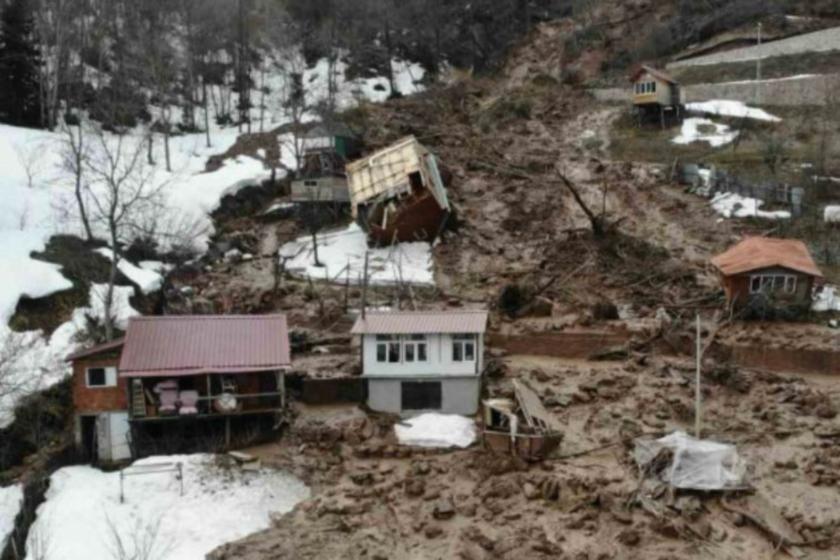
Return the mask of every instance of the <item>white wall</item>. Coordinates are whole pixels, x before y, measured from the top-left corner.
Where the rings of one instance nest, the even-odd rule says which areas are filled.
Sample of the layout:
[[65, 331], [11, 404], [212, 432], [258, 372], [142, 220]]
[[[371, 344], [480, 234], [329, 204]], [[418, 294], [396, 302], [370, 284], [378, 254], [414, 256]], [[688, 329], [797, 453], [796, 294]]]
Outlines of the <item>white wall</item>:
[[400, 363], [376, 362], [376, 335], [363, 335], [362, 345], [363, 375], [368, 376], [388, 376], [401, 377], [424, 376], [454, 376], [479, 375], [483, 369], [483, 352], [484, 348], [483, 335], [476, 335], [476, 353], [474, 361], [452, 362], [452, 339], [450, 334], [431, 334], [426, 336], [427, 342], [427, 354], [428, 360], [424, 362], [404, 362], [402, 354]]
[[[481, 379], [477, 377], [453, 377], [440, 380], [442, 401], [439, 412], [446, 414], [457, 414], [471, 416], [478, 412], [481, 386]], [[397, 414], [412, 415], [418, 414], [423, 411], [405, 411], [401, 410], [402, 398], [401, 378], [369, 378], [368, 383], [368, 397], [367, 404], [373, 410]], [[430, 381], [436, 381], [441, 378], [431, 378]]]

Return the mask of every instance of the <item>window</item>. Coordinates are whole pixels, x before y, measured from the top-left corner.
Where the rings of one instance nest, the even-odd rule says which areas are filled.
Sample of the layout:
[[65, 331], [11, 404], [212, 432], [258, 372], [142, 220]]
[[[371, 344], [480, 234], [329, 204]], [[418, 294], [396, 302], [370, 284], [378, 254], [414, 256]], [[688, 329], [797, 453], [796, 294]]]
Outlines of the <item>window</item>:
[[470, 362], [475, 360], [475, 335], [471, 334], [456, 334], [452, 336], [452, 360], [455, 362]]
[[377, 362], [399, 363], [400, 359], [400, 343], [398, 337], [391, 335], [376, 335], [376, 358]]
[[92, 388], [115, 387], [117, 383], [116, 367], [94, 367], [86, 369], [86, 386]]
[[655, 93], [656, 91], [656, 82], [652, 82], [651, 85], [651, 91]]
[[440, 382], [401, 382], [401, 410], [440, 410], [442, 406], [442, 390]]
[[795, 294], [797, 285], [797, 278], [795, 275], [781, 274], [758, 274], [750, 276], [750, 294], [763, 293], [767, 294], [776, 293]]
[[404, 349], [404, 356], [405, 362], [427, 362], [427, 347], [426, 336], [421, 334], [415, 334], [405, 338], [403, 343]]

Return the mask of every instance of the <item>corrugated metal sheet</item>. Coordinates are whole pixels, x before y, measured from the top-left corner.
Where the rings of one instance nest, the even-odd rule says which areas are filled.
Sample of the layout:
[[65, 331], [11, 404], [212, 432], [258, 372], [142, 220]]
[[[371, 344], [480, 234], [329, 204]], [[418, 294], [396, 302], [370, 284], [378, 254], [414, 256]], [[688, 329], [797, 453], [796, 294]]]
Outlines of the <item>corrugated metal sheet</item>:
[[476, 310], [460, 310], [443, 312], [430, 311], [402, 312], [390, 312], [368, 311], [365, 318], [359, 317], [353, 327], [351, 334], [420, 334], [443, 333], [485, 333], [488, 315], [486, 311]]
[[346, 166], [351, 202], [355, 216], [358, 205], [363, 204], [385, 193], [390, 195], [407, 194], [411, 191], [409, 175], [413, 173], [420, 173], [424, 185], [434, 196], [441, 208], [448, 210], [450, 205], [443, 185], [434, 155], [413, 137], [409, 136], [362, 159], [350, 163]]
[[822, 273], [813, 260], [807, 247], [802, 241], [787, 239], [775, 239], [755, 236], [747, 238], [723, 253], [713, 258], [711, 262], [723, 275], [728, 276], [771, 267], [783, 267], [817, 277], [823, 277]]
[[120, 364], [120, 375], [124, 377], [195, 375], [203, 373], [235, 373], [274, 370], [288, 367], [290, 363], [290, 353], [287, 323], [284, 315], [266, 315], [262, 316], [184, 316], [138, 317], [130, 320]]
[[69, 362], [103, 353], [115, 351], [121, 348], [124, 343], [124, 339], [122, 338], [116, 340], [98, 345], [85, 349], [77, 351], [67, 356], [64, 360]]

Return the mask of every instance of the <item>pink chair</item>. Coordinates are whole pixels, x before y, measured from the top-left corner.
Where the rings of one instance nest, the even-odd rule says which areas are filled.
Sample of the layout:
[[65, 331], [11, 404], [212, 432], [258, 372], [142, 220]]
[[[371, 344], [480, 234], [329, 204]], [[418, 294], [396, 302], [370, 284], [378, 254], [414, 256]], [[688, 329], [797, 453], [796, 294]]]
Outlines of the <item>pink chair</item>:
[[181, 405], [178, 413], [182, 415], [197, 414], [198, 412], [197, 405], [199, 396], [197, 391], [193, 390], [180, 391], [179, 398]]
[[173, 380], [168, 380], [156, 384], [153, 388], [154, 392], [158, 394], [160, 402], [158, 408], [159, 413], [163, 415], [174, 414], [177, 412], [178, 393], [177, 388], [177, 382]]

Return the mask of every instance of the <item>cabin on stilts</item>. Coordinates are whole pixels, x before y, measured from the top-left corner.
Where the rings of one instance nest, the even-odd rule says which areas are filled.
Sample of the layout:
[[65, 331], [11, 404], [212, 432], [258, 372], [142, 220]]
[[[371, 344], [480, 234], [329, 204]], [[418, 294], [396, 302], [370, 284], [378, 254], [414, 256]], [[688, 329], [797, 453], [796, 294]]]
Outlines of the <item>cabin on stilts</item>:
[[666, 73], [651, 67], [642, 65], [631, 76], [631, 82], [633, 86], [632, 100], [636, 117], [640, 126], [644, 123], [659, 123], [662, 128], [681, 122], [684, 112], [682, 102], [680, 85], [676, 80]]

